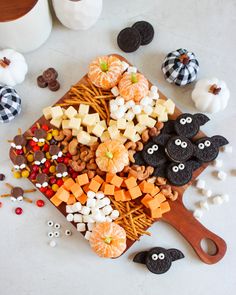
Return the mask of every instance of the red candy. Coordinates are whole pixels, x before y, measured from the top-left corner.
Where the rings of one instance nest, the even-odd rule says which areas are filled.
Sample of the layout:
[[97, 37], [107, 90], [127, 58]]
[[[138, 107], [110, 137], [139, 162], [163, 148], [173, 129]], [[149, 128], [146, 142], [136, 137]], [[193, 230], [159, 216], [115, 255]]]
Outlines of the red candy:
[[47, 189], [45, 193], [47, 197], [51, 198], [55, 193], [54, 192], [52, 189]]
[[45, 129], [43, 130], [48, 131], [49, 129], [50, 128], [46, 125], [42, 125], [42, 129]]
[[31, 173], [29, 178], [31, 179], [29, 180], [35, 180], [37, 175], [35, 172], [33, 172]]
[[77, 172], [73, 172], [72, 175], [72, 179], [76, 179], [78, 175], [78, 173]]
[[36, 205], [39, 207], [43, 207], [45, 204], [46, 203], [42, 200], [40, 199], [36, 201]]
[[31, 140], [30, 141], [29, 143], [31, 147], [34, 147], [37, 143], [35, 141]]
[[37, 165], [33, 165], [32, 168], [33, 173], [34, 172], [38, 172], [39, 171], [39, 167]]
[[49, 174], [49, 169], [47, 168], [43, 168], [42, 171], [42, 173]]
[[0, 209], [3, 205], [2, 202], [0, 202]]
[[33, 126], [31, 129], [31, 130], [34, 134], [34, 132], [37, 128], [38, 130], [37, 126]]
[[41, 187], [40, 190], [42, 193], [45, 193], [47, 189], [47, 187]]
[[40, 147], [38, 145], [34, 145], [36, 146], [33, 146], [33, 150], [34, 152], [40, 150]]
[[19, 207], [18, 206], [15, 210], [15, 212], [17, 215], [21, 215], [23, 213], [23, 209]]
[[47, 152], [49, 149], [49, 145], [48, 144], [44, 144], [43, 151]]
[[65, 159], [64, 157], [64, 163], [67, 164], [68, 164], [70, 160], [67, 156]]
[[66, 155], [67, 158], [71, 159], [72, 157], [72, 155], [68, 152]]
[[64, 161], [64, 157], [59, 157], [57, 160], [58, 163], [63, 163]]
[[44, 165], [46, 168], [50, 168], [51, 164], [49, 160], [47, 160]]
[[24, 153], [22, 149], [18, 150], [16, 150], [16, 154], [18, 155], [22, 155]]
[[56, 182], [59, 187], [63, 185], [64, 183], [65, 182], [61, 179], [58, 179], [57, 182]]
[[52, 177], [52, 179], [51, 177], [49, 181], [51, 185], [56, 184], [57, 180], [55, 177]]

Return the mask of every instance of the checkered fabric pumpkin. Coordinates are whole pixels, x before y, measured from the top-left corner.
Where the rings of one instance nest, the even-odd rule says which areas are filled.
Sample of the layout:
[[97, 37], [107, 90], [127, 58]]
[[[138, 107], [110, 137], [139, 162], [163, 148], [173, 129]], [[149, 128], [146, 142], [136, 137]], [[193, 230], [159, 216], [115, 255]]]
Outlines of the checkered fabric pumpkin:
[[0, 86], [0, 123], [5, 123], [10, 122], [13, 118], [14, 120], [15, 116], [19, 114], [21, 110], [21, 100], [15, 89], [9, 86]]
[[199, 64], [196, 58], [194, 53], [190, 52], [189, 52], [185, 49], [179, 49], [177, 50], [172, 52], [167, 55], [162, 65], [162, 70], [164, 74], [165, 78], [169, 83], [173, 83], [179, 86], [183, 86], [192, 82], [197, 78], [197, 74], [199, 69]]

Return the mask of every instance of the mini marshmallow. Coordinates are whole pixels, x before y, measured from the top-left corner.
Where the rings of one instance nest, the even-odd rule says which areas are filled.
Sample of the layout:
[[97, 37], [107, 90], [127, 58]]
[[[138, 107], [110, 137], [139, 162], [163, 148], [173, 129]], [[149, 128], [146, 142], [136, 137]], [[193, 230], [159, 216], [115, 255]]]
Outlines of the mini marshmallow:
[[81, 210], [81, 214], [84, 215], [89, 215], [89, 214], [91, 210], [89, 207], [85, 206], [83, 206]]
[[202, 179], [198, 179], [196, 183], [196, 188], [201, 189], [205, 189], [206, 182], [204, 182], [206, 181]]
[[201, 201], [200, 200], [199, 205], [201, 209], [209, 210], [209, 206], [207, 201]]
[[119, 211], [117, 210], [113, 210], [110, 216], [113, 220], [117, 219], [119, 216]]
[[96, 193], [92, 191], [88, 191], [87, 193], [87, 197], [93, 199], [91, 198], [95, 198], [96, 194]]
[[84, 232], [86, 230], [86, 226], [85, 223], [77, 223], [77, 231], [82, 232]]
[[89, 231], [92, 231], [95, 225], [95, 223], [93, 223], [89, 222], [87, 225]]
[[112, 222], [113, 221], [111, 217], [107, 216], [106, 217], [106, 222]]
[[86, 223], [94, 223], [95, 221], [92, 215], [90, 214], [91, 215], [87, 215], [83, 216], [83, 222]]
[[110, 104], [110, 111], [113, 113], [117, 111], [119, 107], [117, 106], [119, 105], [114, 104]]
[[100, 191], [96, 193], [96, 197], [97, 199], [101, 199], [104, 198], [104, 193]]
[[154, 85], [152, 85], [150, 89], [151, 92], [156, 93], [158, 92], [158, 87]]
[[128, 66], [127, 72], [130, 73], [137, 73], [137, 68], [132, 66], [130, 66], [129, 68]]
[[87, 199], [86, 206], [90, 208], [91, 208], [95, 207], [96, 203], [96, 199]]
[[125, 71], [129, 68], [129, 64], [124, 61], [120, 62], [122, 63], [123, 71]]
[[146, 106], [150, 104], [150, 100], [149, 97], [145, 97], [141, 99], [140, 103], [141, 105]]
[[111, 115], [113, 119], [117, 120], [123, 118], [125, 114], [125, 112], [122, 112], [124, 111], [118, 109], [116, 112], [117, 113], [112, 113]]
[[148, 106], [145, 106], [143, 110], [147, 115], [151, 115], [153, 111], [153, 110], [152, 106], [146, 105]]
[[117, 86], [114, 86], [111, 90], [112, 94], [117, 97], [119, 94], [119, 90]]
[[211, 197], [212, 195], [212, 191], [209, 189], [202, 189], [201, 191], [203, 195], [207, 197]]
[[200, 219], [201, 219], [201, 218], [203, 215], [203, 213], [201, 209], [196, 209], [195, 211], [194, 209], [193, 215], [195, 218]]
[[104, 204], [103, 200], [105, 199], [100, 199], [102, 200], [97, 200], [96, 203], [95, 208], [99, 208], [99, 209], [105, 206], [107, 204]]
[[81, 203], [79, 202], [77, 202], [73, 204], [72, 207], [73, 212], [80, 212], [82, 207]]
[[132, 107], [133, 113], [136, 114], [140, 114], [141, 113], [141, 109], [140, 105], [136, 105]]
[[[124, 98], [120, 96], [119, 95], [116, 99], [116, 101], [119, 106], [123, 106], [124, 104]], [[127, 107], [125, 107], [126, 109], [127, 111]]]
[[221, 205], [223, 202], [223, 198], [219, 195], [217, 196], [215, 196], [212, 200], [213, 204], [217, 205]]
[[157, 100], [159, 97], [159, 96], [158, 92], [150, 92], [149, 97], [153, 99], [153, 100]]
[[221, 170], [217, 172], [217, 175], [218, 179], [224, 181], [227, 177], [227, 173]]
[[129, 101], [125, 103], [125, 105], [127, 108], [128, 109], [132, 108], [135, 104], [136, 103], [132, 100], [129, 100]]
[[118, 111], [123, 112], [121, 113], [125, 113], [127, 110], [127, 109], [126, 105], [120, 105]]
[[73, 213], [74, 211], [73, 210], [73, 206], [71, 205], [66, 205], [66, 213]]
[[102, 216], [100, 212], [96, 212], [98, 213], [92, 214], [92, 216], [95, 222], [101, 222], [102, 218]]
[[82, 222], [83, 218], [82, 214], [74, 214], [74, 221], [75, 223], [79, 223]]
[[49, 242], [49, 246], [53, 248], [57, 245], [56, 241], [53, 240]]
[[222, 194], [221, 196], [224, 202], [229, 202], [229, 195], [227, 194]]
[[232, 153], [233, 151], [233, 147], [230, 145], [225, 145], [223, 148], [223, 152], [228, 153]]
[[111, 202], [109, 198], [107, 197], [106, 197], [102, 199], [102, 201], [104, 205], [104, 206], [109, 205], [110, 205], [110, 201]]
[[113, 210], [111, 206], [109, 205], [105, 206], [102, 210], [103, 214], [105, 215], [109, 215]]
[[74, 214], [69, 213], [66, 217], [67, 221], [72, 222], [74, 218], [73, 215]]
[[215, 159], [212, 164], [213, 164], [213, 166], [217, 168], [221, 168], [223, 165], [223, 161], [220, 159]]
[[135, 115], [133, 111], [129, 110], [125, 115], [125, 119], [128, 121], [132, 121], [134, 119]]
[[87, 240], [89, 240], [91, 236], [91, 232], [90, 231], [86, 231], [84, 238]]

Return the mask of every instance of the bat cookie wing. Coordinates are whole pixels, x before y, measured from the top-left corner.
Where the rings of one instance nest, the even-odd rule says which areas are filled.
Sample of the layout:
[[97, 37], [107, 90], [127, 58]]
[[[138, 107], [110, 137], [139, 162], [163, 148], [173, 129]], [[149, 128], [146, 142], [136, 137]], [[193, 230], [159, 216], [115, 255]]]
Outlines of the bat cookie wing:
[[146, 264], [146, 259], [148, 252], [149, 251], [143, 251], [138, 253], [137, 253], [133, 259], [133, 262], [144, 264]]
[[184, 255], [180, 250], [172, 248], [173, 249], [168, 249], [167, 251], [171, 257], [173, 262], [174, 261], [181, 259], [185, 257]]

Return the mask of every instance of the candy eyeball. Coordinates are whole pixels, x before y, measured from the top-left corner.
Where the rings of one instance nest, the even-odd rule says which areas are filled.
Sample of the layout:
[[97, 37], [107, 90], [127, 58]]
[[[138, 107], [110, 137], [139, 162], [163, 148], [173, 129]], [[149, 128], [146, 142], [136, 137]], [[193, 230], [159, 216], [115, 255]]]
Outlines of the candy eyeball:
[[192, 118], [191, 117], [187, 117], [186, 120], [186, 121], [189, 125], [192, 121]]
[[55, 223], [54, 228], [59, 229], [60, 229], [61, 225], [59, 223]]
[[54, 225], [53, 221], [49, 220], [47, 223], [48, 226], [51, 227]]
[[158, 145], [153, 145], [152, 148], [155, 152], [156, 151], [158, 150]]
[[149, 153], [147, 154], [153, 154], [154, 151], [153, 148], [148, 148], [147, 152]]
[[160, 253], [158, 256], [159, 259], [162, 260], [166, 257], [165, 256], [164, 253]]
[[198, 146], [199, 149], [203, 150], [205, 146], [204, 145], [203, 143], [199, 143]]
[[172, 169], [173, 172], [177, 173], [179, 169], [178, 166], [173, 166]]
[[54, 237], [58, 238], [60, 236], [60, 232], [56, 231], [54, 233]]
[[53, 232], [48, 232], [48, 237], [51, 238], [54, 236]]
[[152, 260], [156, 261], [158, 259], [158, 255], [156, 254], [152, 254]]
[[180, 139], [176, 139], [175, 141], [175, 145], [180, 146], [181, 144], [181, 140]]
[[182, 149], [183, 148], [187, 148], [187, 142], [184, 142], [184, 140], [181, 144]]
[[206, 140], [204, 144], [206, 147], [210, 147], [211, 143], [209, 140]]
[[71, 236], [72, 234], [71, 230], [67, 229], [65, 232], [66, 237], [67, 236]]
[[180, 170], [184, 170], [185, 166], [183, 163], [180, 163], [178, 166], [178, 167]]
[[187, 124], [186, 123], [186, 120], [183, 118], [180, 119], [180, 124], [183, 125]]

